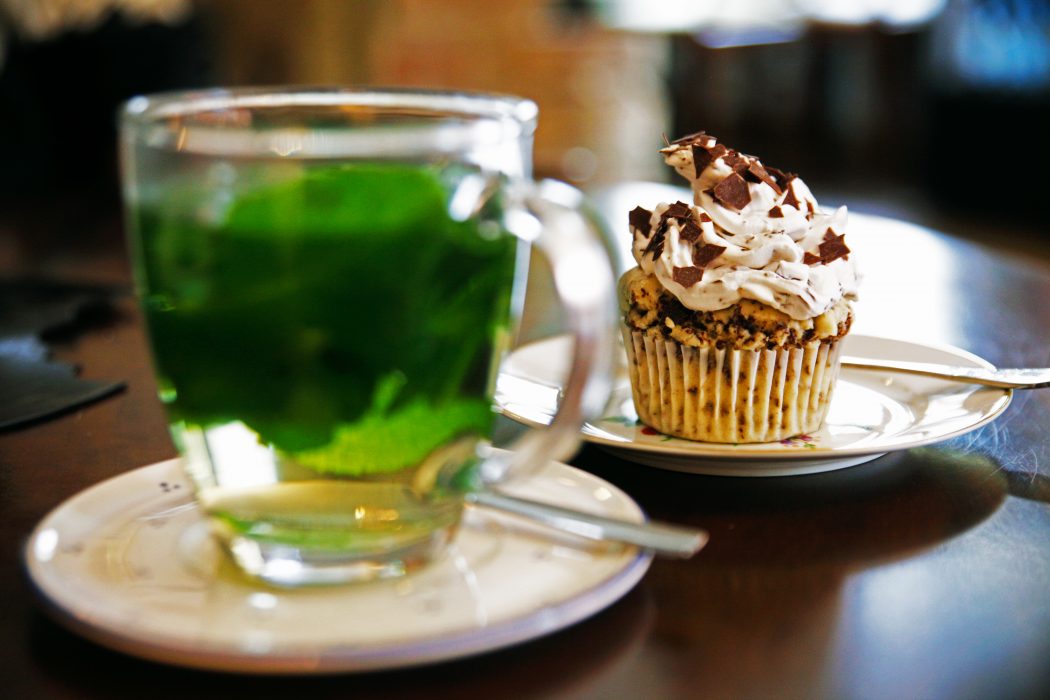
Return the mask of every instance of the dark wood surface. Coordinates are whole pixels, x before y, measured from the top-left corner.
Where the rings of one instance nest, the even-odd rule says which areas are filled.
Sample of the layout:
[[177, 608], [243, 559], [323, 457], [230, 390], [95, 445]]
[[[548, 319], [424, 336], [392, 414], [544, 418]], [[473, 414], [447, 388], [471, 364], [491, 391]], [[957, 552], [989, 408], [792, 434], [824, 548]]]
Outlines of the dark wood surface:
[[[37, 521], [66, 498], [106, 478], [174, 455], [153, 386], [138, 315], [128, 297], [119, 298], [115, 313], [56, 343], [57, 356], [80, 364], [84, 377], [126, 380], [127, 391], [89, 407], [0, 435], [0, 543], [4, 573], [0, 581], [0, 672], [8, 698], [268, 697], [499, 698], [1050, 698], [1050, 391], [1018, 393], [1004, 415], [987, 427], [938, 445], [896, 453], [862, 466], [820, 475], [767, 479], [723, 478], [676, 474], [628, 462], [590, 446], [573, 462], [617, 484], [635, 497], [653, 517], [703, 526], [712, 533], [709, 547], [689, 561], [658, 560], [636, 588], [611, 608], [567, 630], [520, 646], [460, 661], [401, 671], [317, 678], [257, 678], [204, 673], [150, 663], [106, 650], [65, 631], [39, 611], [21, 568], [21, 547]], [[868, 219], [854, 236], [867, 276], [858, 330], [963, 347], [999, 365], [1050, 365], [1050, 264], [891, 222]], [[41, 265], [10, 257], [5, 273], [33, 272], [54, 278], [127, 282], [124, 259], [114, 250], [98, 258], [75, 258]]]

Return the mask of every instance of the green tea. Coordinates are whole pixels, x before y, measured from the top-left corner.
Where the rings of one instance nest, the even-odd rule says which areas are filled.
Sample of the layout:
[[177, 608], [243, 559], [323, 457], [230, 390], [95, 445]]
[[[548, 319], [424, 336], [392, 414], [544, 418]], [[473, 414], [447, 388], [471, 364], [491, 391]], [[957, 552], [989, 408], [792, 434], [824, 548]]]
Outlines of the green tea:
[[458, 181], [469, 175], [424, 165], [297, 163], [296, 170], [272, 179], [264, 164], [236, 163], [238, 190], [218, 188], [208, 182], [165, 183], [162, 197], [144, 189], [133, 211], [138, 240], [138, 274], [158, 374], [175, 441], [186, 454], [203, 504], [236, 534], [266, 542], [326, 550], [369, 550], [379, 540], [401, 537], [407, 546], [415, 535], [432, 531], [434, 518], [450, 525], [458, 518], [458, 498], [444, 499], [433, 473], [419, 474], [419, 465], [454, 458], [468, 465], [475, 443], [490, 433], [493, 359], [507, 333], [517, 242], [490, 221], [453, 219], [448, 205]]

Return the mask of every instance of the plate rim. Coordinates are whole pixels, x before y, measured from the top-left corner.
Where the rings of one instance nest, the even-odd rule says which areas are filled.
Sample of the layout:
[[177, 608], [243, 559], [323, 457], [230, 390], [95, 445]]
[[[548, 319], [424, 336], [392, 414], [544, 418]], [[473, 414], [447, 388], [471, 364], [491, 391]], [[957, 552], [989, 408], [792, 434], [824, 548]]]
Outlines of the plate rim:
[[[623, 566], [598, 583], [555, 604], [505, 619], [490, 627], [423, 636], [406, 642], [401, 640], [366, 646], [355, 645], [352, 640], [325, 647], [302, 644], [260, 654], [230, 649], [227, 645], [187, 639], [179, 635], [151, 633], [120, 625], [113, 620], [76, 612], [77, 585], [58, 585], [56, 576], [34, 553], [41, 534], [53, 526], [58, 518], [116, 487], [120, 481], [136, 479], [183, 478], [178, 458], [138, 467], [97, 482], [63, 500], [40, 520], [22, 546], [22, 566], [41, 610], [62, 627], [105, 648], [142, 659], [196, 669], [243, 674], [285, 675], [322, 675], [410, 668], [479, 655], [538, 639], [588, 619], [620, 600], [637, 585], [649, 568], [654, 554], [636, 547], [626, 547]], [[622, 489], [594, 474], [554, 460], [548, 464], [610, 490], [626, 503], [641, 522], [648, 518], [641, 506]], [[158, 508], [175, 500], [168, 494], [160, 493], [139, 502], [159, 501]], [[180, 502], [192, 502], [189, 490], [183, 492]], [[269, 591], [274, 589], [258, 584], [258, 590]], [[391, 586], [401, 579], [390, 579]]]
[[[975, 386], [974, 391], [1002, 393], [991, 410], [978, 421], [952, 431], [912, 441], [899, 445], [877, 445], [836, 448], [824, 448], [775, 451], [767, 449], [760, 450], [739, 446], [727, 447], [719, 443], [707, 443], [696, 441], [696, 445], [705, 446], [711, 452], [697, 452], [705, 448], [683, 447], [672, 445], [642, 443], [631, 440], [614, 440], [587, 432], [586, 426], [594, 423], [589, 420], [579, 432], [581, 440], [604, 447], [633, 452], [652, 453], [694, 461], [753, 461], [763, 459], [773, 461], [834, 461], [847, 458], [877, 455], [938, 443], [976, 430], [1000, 416], [1012, 402], [1013, 390], [979, 386]], [[994, 365], [978, 355], [945, 343], [930, 343], [866, 334], [850, 334], [850, 338], [883, 341], [935, 350], [972, 362], [972, 366], [995, 370]], [[496, 402], [500, 414], [511, 420], [533, 428], [544, 428], [546, 424], [537, 422], [508, 410], [502, 403]], [[533, 340], [515, 347], [507, 357], [522, 349], [569, 339], [567, 333]], [[843, 367], [841, 373], [861, 372], [865, 370], [853, 370]], [[771, 446], [777, 443], [762, 443]]]

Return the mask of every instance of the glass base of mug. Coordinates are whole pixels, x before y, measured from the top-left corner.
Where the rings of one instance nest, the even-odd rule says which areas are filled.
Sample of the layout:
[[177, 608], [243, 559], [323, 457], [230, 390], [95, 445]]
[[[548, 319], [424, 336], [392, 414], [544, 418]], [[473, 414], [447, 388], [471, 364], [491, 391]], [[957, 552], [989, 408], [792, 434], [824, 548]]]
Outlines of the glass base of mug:
[[400, 577], [418, 569], [440, 557], [446, 549], [455, 530], [450, 527], [432, 532], [429, 537], [397, 550], [386, 552], [349, 552], [315, 551], [283, 544], [262, 542], [243, 536], [224, 537], [216, 535], [241, 571], [270, 585], [289, 588], [309, 586], [342, 584]]

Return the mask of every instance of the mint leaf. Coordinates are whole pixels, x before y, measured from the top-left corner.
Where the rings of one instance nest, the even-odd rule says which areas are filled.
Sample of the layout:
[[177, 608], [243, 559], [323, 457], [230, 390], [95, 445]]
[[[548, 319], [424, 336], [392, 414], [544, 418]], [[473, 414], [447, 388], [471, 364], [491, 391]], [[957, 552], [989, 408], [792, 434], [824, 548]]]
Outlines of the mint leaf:
[[316, 235], [343, 237], [350, 231], [363, 235], [381, 236], [388, 231], [433, 225], [435, 214], [444, 215], [446, 194], [440, 181], [432, 171], [420, 167], [360, 163], [346, 166], [307, 171], [304, 176], [242, 195], [230, 209], [226, 223], [227, 230], [260, 236], [272, 240], [283, 236]]
[[372, 409], [356, 423], [338, 425], [331, 441], [326, 447], [297, 453], [293, 457], [298, 464], [322, 473], [349, 476], [394, 472], [417, 465], [435, 449], [457, 437], [468, 434], [485, 435], [488, 431], [494, 415], [487, 400], [458, 399], [434, 407], [422, 399], [417, 399], [388, 414]]

